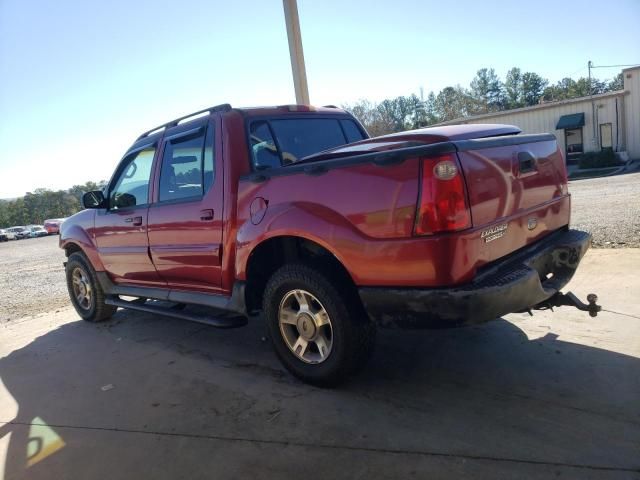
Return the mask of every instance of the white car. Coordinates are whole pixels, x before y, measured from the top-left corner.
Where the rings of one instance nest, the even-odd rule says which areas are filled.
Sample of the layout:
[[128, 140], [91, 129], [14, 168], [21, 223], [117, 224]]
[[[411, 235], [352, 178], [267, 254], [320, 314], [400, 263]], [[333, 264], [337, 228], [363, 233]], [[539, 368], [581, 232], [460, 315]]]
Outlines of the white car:
[[7, 231], [12, 233], [13, 234], [15, 239], [19, 240], [20, 239], [29, 238], [30, 236], [30, 231], [31, 230], [26, 227], [22, 226], [14, 226], [16, 227], [11, 227], [7, 229]]
[[0, 242], [8, 241], [11, 240], [15, 240], [16, 238], [14, 233], [8, 230], [2, 229], [0, 229]]
[[41, 226], [29, 226], [30, 233], [30, 237], [33, 238], [39, 237], [48, 236], [48, 232]]

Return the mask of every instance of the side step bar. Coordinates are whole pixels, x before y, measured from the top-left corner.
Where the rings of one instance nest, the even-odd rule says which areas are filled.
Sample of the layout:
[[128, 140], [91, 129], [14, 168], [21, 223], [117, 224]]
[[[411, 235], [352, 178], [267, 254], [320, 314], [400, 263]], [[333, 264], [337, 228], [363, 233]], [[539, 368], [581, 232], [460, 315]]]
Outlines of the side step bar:
[[218, 328], [233, 328], [245, 326], [248, 322], [247, 317], [237, 315], [229, 316], [225, 316], [225, 312], [221, 312], [219, 316], [211, 316], [189, 313], [169, 307], [163, 307], [139, 302], [122, 300], [118, 296], [108, 295], [105, 301], [106, 304], [118, 307], [171, 317], [200, 323]]

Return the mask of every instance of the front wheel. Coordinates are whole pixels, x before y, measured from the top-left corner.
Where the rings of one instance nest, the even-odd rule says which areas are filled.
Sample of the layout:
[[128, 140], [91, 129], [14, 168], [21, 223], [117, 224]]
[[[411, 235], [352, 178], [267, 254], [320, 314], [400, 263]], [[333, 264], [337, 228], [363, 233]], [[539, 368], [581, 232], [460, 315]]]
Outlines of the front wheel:
[[98, 322], [103, 321], [111, 317], [117, 309], [117, 307], [105, 304], [105, 295], [97, 279], [94, 271], [87, 259], [82, 253], [76, 252], [69, 256], [66, 266], [66, 277], [68, 290], [72, 303], [80, 317], [85, 320], [91, 322]]
[[263, 298], [263, 310], [276, 353], [286, 368], [294, 375], [304, 381], [319, 386], [332, 386], [338, 384], [360, 369], [370, 357], [375, 341], [375, 328], [366, 315], [352, 289], [346, 287], [337, 289], [325, 274], [306, 265], [295, 264], [282, 266], [268, 281]]

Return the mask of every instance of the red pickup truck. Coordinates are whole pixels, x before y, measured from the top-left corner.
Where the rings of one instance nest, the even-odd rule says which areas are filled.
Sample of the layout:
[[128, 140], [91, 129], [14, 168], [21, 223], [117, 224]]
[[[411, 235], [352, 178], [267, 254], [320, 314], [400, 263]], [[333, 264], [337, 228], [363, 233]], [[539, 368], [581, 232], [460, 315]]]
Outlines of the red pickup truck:
[[66, 275], [71, 300], [79, 315], [88, 322], [106, 320], [120, 307], [161, 314], [221, 327], [243, 326], [251, 314], [262, 311], [277, 355], [293, 374], [312, 384], [336, 385], [362, 367], [372, 350], [377, 325], [434, 328], [484, 322], [509, 313], [569, 304], [597, 315], [596, 296], [589, 296], [589, 305], [559, 291], [571, 278], [590, 243], [590, 234], [569, 229], [570, 204], [564, 160], [552, 134], [526, 135], [509, 125], [468, 125], [428, 128], [370, 139], [357, 120], [339, 108], [294, 106], [240, 109], [222, 105], [168, 123], [141, 135], [122, 159], [106, 189], [84, 194], [85, 209], [62, 223], [60, 245], [67, 254]]

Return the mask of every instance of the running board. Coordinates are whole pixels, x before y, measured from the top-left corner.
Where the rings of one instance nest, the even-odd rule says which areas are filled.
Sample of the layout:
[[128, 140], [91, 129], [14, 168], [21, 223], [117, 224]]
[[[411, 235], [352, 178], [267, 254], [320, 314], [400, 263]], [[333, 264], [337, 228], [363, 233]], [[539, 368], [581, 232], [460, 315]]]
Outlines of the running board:
[[224, 312], [220, 312], [220, 316], [215, 317], [184, 312], [171, 307], [162, 307], [144, 303], [137, 303], [133, 301], [125, 301], [116, 296], [109, 295], [105, 299], [105, 303], [112, 306], [161, 315], [195, 322], [218, 328], [233, 328], [245, 326], [248, 322], [247, 317], [238, 315], [226, 317]]

